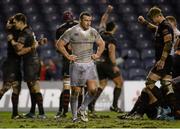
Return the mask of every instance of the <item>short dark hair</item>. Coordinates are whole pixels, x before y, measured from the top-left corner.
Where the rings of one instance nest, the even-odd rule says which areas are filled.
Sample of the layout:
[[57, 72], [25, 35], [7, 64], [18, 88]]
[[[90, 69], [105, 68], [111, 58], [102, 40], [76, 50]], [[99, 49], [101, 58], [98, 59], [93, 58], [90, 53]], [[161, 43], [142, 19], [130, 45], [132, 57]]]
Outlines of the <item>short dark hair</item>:
[[84, 11], [83, 13], [82, 11], [79, 17], [82, 21], [83, 17], [83, 16], [87, 16], [92, 17], [92, 14], [89, 12]]
[[72, 21], [74, 18], [73, 13], [70, 11], [64, 11], [63, 14], [63, 21], [65, 22]]
[[114, 22], [110, 22], [106, 24], [106, 31], [112, 31], [115, 27], [115, 23]]
[[177, 24], [177, 22], [175, 17], [173, 16], [166, 16], [166, 19], [170, 21], [175, 23], [176, 26]]
[[21, 21], [26, 24], [27, 23], [27, 19], [25, 15], [21, 13], [18, 13], [14, 15], [14, 19], [18, 21]]
[[162, 15], [162, 13], [161, 9], [156, 6], [155, 6], [151, 8], [150, 8], [147, 14], [147, 17], [152, 20], [153, 17], [160, 15]]

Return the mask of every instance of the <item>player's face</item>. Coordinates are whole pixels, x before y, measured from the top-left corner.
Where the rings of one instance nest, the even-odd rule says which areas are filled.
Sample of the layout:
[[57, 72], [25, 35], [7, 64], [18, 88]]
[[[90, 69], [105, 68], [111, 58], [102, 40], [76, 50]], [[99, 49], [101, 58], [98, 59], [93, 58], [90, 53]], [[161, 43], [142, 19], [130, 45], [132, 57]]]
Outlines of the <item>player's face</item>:
[[21, 23], [18, 21], [14, 19], [14, 20], [13, 22], [15, 27], [18, 31], [21, 27]]
[[161, 16], [157, 15], [153, 17], [152, 20], [154, 23], [154, 24], [158, 25], [160, 22], [160, 17]]
[[171, 25], [172, 27], [176, 27], [175, 23], [169, 20], [167, 20]]
[[89, 28], [91, 25], [92, 20], [92, 16], [88, 16], [84, 15], [80, 22], [80, 23], [84, 30], [90, 29]]

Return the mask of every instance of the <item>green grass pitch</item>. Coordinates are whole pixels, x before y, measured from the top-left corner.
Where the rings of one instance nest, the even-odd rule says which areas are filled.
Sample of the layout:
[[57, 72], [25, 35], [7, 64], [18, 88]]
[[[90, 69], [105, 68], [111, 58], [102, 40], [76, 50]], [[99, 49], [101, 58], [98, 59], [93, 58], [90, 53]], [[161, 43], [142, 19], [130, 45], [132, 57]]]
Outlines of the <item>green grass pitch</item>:
[[142, 120], [121, 120], [116, 117], [121, 114], [119, 114], [112, 112], [97, 112], [98, 116], [99, 117], [93, 118], [94, 117], [89, 117], [89, 122], [85, 123], [86, 122], [72, 123], [71, 117], [71, 113], [69, 112], [67, 117], [65, 118], [58, 119], [54, 119], [55, 112], [48, 112], [47, 115], [48, 118], [43, 120], [37, 119], [22, 119], [12, 120], [11, 117], [11, 113], [9, 112], [0, 112], [0, 128], [180, 128], [180, 120], [169, 121], [151, 120], [147, 119], [147, 117], [146, 117]]

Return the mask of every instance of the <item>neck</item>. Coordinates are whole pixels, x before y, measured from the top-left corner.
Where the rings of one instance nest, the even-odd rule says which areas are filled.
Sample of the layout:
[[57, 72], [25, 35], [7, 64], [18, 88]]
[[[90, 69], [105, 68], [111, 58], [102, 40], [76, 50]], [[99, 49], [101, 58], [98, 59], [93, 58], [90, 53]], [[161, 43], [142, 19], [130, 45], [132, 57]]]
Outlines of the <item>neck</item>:
[[22, 26], [20, 30], [23, 30], [26, 26], [27, 28], [27, 24], [26, 24], [22, 25]]
[[85, 31], [89, 29], [84, 28], [80, 23], [80, 27]]
[[165, 19], [164, 17], [161, 17], [159, 21], [159, 24], [163, 22], [162, 21], [166, 20]]

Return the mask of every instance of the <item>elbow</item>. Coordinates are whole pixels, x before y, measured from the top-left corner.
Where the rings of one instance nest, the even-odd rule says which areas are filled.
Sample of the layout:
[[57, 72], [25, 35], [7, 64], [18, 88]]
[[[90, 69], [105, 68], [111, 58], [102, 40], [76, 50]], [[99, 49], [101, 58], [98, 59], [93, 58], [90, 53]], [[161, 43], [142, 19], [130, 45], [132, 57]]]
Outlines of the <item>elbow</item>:
[[20, 51], [16, 52], [18, 54], [16, 55], [22, 56], [24, 54]]

